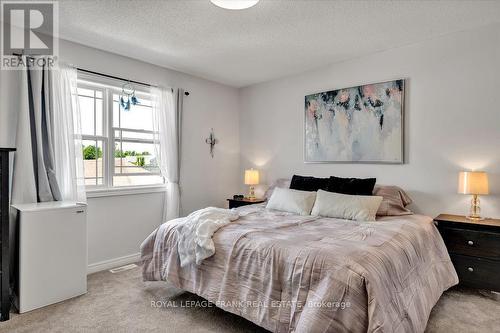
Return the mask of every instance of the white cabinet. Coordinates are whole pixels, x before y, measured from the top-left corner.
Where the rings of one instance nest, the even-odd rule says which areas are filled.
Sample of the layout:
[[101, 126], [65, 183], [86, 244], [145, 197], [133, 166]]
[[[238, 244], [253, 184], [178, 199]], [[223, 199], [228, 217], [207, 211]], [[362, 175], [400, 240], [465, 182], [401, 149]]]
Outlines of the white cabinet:
[[18, 211], [19, 235], [19, 268], [18, 295], [16, 295], [16, 305], [20, 313], [28, 311], [71, 298], [86, 293], [87, 289], [87, 240], [86, 205], [70, 202], [48, 202], [33, 204], [20, 204], [11, 206]]

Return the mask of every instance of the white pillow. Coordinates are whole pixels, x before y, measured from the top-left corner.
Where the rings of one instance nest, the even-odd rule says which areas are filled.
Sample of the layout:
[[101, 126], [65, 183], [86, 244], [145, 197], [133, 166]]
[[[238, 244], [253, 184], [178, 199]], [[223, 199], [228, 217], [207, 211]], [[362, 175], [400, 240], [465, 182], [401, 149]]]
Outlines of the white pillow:
[[276, 187], [273, 192], [267, 204], [266, 208], [282, 211], [290, 212], [302, 215], [310, 215], [311, 210], [314, 204], [316, 196], [316, 192], [294, 190]]
[[370, 196], [348, 195], [320, 190], [317, 193], [316, 200], [311, 214], [323, 216], [361, 221], [375, 221], [377, 211], [382, 201], [383, 197], [379, 196]]

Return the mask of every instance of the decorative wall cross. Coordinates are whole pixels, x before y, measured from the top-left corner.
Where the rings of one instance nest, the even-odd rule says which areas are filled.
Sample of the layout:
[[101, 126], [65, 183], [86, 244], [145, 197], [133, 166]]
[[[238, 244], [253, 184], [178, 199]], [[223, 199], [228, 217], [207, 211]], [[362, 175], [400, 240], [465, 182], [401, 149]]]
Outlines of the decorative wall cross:
[[211, 128], [211, 131], [208, 138], [206, 138], [205, 142], [210, 145], [210, 154], [213, 159], [214, 156], [214, 145], [218, 143], [218, 139], [216, 139], [214, 133], [213, 128]]

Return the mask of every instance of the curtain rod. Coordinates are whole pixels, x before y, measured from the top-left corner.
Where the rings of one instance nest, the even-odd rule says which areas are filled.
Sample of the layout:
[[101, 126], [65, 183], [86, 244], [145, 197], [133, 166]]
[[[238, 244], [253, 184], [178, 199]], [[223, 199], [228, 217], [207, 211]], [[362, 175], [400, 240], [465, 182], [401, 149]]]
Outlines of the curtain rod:
[[[79, 71], [90, 74], [102, 76], [114, 79], [123, 81], [137, 84], [149, 87], [156, 87], [156, 86], [138, 81], [126, 79], [119, 77], [102, 73], [89, 70], [77, 67], [76, 69]], [[189, 96], [190, 92], [186, 91], [183, 93], [187, 96]]]
[[[103, 76], [106, 77], [119, 80], [133, 83], [138, 84], [149, 87], [156, 87], [156, 86], [138, 81], [126, 79], [119, 77], [102, 73], [85, 69], [81, 68], [75, 67], [77, 70], [83, 72], [95, 75]], [[25, 54], [21, 53], [22, 54], [13, 53], [12, 55], [16, 56], [20, 58]], [[191, 94], [187, 91], [185, 91], [183, 95], [188, 96]], [[34, 58], [30, 55], [25, 55], [25, 56], [29, 58]]]

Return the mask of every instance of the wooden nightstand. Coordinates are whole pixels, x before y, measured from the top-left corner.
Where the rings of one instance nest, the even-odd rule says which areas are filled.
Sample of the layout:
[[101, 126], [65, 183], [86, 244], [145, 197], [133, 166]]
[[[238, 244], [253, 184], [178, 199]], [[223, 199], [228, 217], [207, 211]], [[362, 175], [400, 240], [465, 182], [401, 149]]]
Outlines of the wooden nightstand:
[[256, 199], [252, 200], [245, 198], [243, 199], [227, 199], [227, 200], [229, 203], [229, 209], [235, 208], [248, 205], [257, 204], [265, 202], [265, 199]]
[[496, 219], [487, 219], [480, 221], [472, 221], [468, 220], [463, 216], [442, 214], [434, 219], [448, 250], [452, 261], [459, 277], [460, 284], [471, 287], [496, 291], [500, 291], [500, 220]]

